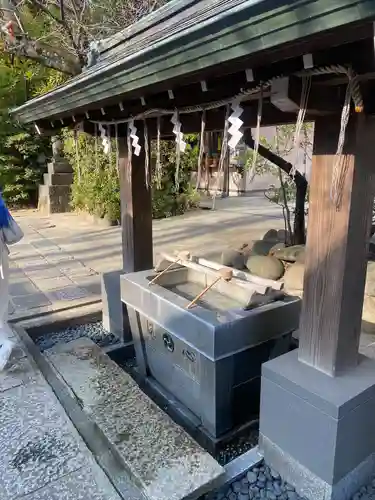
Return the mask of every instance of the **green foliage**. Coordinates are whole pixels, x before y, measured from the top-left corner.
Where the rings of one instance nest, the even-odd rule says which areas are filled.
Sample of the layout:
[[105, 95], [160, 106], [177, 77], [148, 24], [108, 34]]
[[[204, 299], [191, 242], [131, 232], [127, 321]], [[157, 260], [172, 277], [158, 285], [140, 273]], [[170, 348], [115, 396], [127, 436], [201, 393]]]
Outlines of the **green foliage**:
[[[114, 140], [112, 144], [112, 151], [109, 155], [105, 155], [102, 150], [100, 138], [96, 138], [80, 132], [75, 143], [73, 132], [64, 132], [64, 152], [74, 168], [74, 180], [72, 192], [72, 205], [77, 210], [81, 210], [100, 217], [106, 217], [112, 221], [118, 221], [120, 217], [120, 205], [119, 182], [116, 161], [116, 152]], [[196, 143], [196, 136], [187, 136], [186, 139], [188, 143], [185, 154], [181, 155], [180, 174], [180, 185], [178, 193], [175, 188], [175, 143], [168, 141], [161, 141], [161, 156], [162, 170], [161, 189], [157, 189], [155, 166], [156, 151], [154, 143], [152, 149], [152, 206], [154, 218], [161, 218], [183, 213], [197, 203], [198, 197], [190, 182], [191, 168], [197, 164], [198, 150]]]
[[9, 204], [18, 206], [22, 205], [35, 204], [37, 200], [37, 186], [41, 181], [46, 165], [46, 159], [50, 152], [49, 140], [38, 136], [31, 128], [19, 126], [9, 115], [9, 109], [24, 102], [30, 94], [35, 91], [46, 76], [46, 70], [39, 67], [35, 64], [30, 62], [22, 62], [16, 59], [12, 62], [5, 56], [0, 58], [0, 184], [4, 197]]
[[34, 95], [36, 96], [44, 94], [51, 91], [57, 87], [61, 85], [67, 80], [67, 76], [55, 70], [45, 70], [46, 75], [42, 82], [38, 86], [35, 90]]
[[161, 149], [160, 153], [162, 169], [161, 189], [157, 189], [157, 184], [155, 168], [156, 160], [156, 144], [152, 145], [153, 170], [152, 181], [152, 189], [153, 201], [152, 206], [154, 218], [161, 218], [181, 214], [187, 210], [196, 206], [199, 200], [199, 196], [190, 182], [192, 169], [196, 167], [199, 153], [196, 135], [193, 134], [184, 136], [184, 139], [187, 143], [185, 153], [181, 155], [179, 174], [179, 189], [176, 193], [175, 178], [176, 152], [174, 141], [161, 141]]
[[20, 132], [17, 134], [10, 135], [1, 142], [2, 150], [0, 154], [0, 182], [5, 200], [10, 204], [14, 206], [20, 206], [31, 203], [36, 205], [37, 197], [37, 185], [42, 181], [46, 157], [43, 151], [47, 152], [49, 148], [48, 141], [36, 137], [26, 132]]
[[113, 143], [112, 151], [108, 156], [103, 153], [100, 139], [83, 133], [78, 133], [76, 141], [73, 132], [69, 131], [64, 131], [64, 152], [74, 169], [74, 182], [72, 188], [72, 204], [75, 209], [87, 212], [102, 218], [106, 216], [113, 221], [120, 221], [120, 206], [119, 183], [116, 161], [116, 155]]

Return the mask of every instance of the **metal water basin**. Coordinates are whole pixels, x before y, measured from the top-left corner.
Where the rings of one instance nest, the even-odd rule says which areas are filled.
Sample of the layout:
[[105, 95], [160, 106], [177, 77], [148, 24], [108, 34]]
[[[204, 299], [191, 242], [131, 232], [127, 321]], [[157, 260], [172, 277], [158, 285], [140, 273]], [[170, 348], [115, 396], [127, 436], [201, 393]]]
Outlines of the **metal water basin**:
[[121, 277], [121, 299], [127, 306], [138, 364], [145, 377], [151, 377], [184, 406], [196, 419], [198, 426], [202, 426], [209, 435], [218, 437], [256, 416], [259, 406], [261, 364], [275, 356], [287, 352], [292, 331], [298, 328], [301, 299], [292, 297], [247, 311], [243, 309], [248, 303], [253, 292], [250, 286], [235, 280], [228, 282], [221, 280], [191, 309], [185, 308], [217, 275], [211, 272], [200, 272], [184, 266], [164, 273], [153, 285], [149, 283], [157, 274], [152, 270], [126, 274]]

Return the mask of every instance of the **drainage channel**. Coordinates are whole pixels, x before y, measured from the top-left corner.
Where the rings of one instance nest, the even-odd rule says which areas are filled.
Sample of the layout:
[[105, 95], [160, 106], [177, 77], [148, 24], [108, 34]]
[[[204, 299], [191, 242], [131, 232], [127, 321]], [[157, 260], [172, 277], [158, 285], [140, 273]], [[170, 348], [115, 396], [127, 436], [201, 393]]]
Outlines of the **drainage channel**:
[[[83, 337], [89, 338], [104, 350], [103, 351], [138, 383], [139, 379], [134, 351], [132, 345], [122, 345], [119, 338], [105, 330], [100, 319], [101, 312], [91, 314], [70, 319], [27, 328], [27, 333], [42, 353], [61, 344], [67, 343]], [[152, 386], [142, 386], [142, 390], [167, 413], [174, 420], [196, 439], [203, 448], [207, 451], [223, 466], [255, 447], [258, 442], [258, 420], [252, 422], [234, 435], [229, 433], [216, 447], [194, 431], [193, 426], [186, 426], [175, 411], [176, 403], [169, 405], [165, 404], [165, 398], [162, 402], [158, 396], [163, 389], [154, 385]]]
[[[129, 498], [129, 487], [122, 471], [118, 464], [118, 458], [105, 449], [105, 440], [97, 436], [97, 429], [91, 428], [88, 423], [77, 417], [78, 408], [74, 407], [69, 390], [54, 371], [43, 354], [60, 344], [64, 344], [83, 337], [87, 337], [97, 344], [103, 351], [136, 381], [138, 380], [134, 351], [131, 345], [123, 345], [117, 337], [105, 331], [100, 320], [101, 310], [81, 316], [72, 316], [66, 320], [53, 321], [53, 318], [45, 318], [42, 324], [21, 328], [16, 326], [16, 329], [53, 389], [64, 408], [93, 453], [99, 463], [123, 498]], [[204, 448], [225, 468], [225, 474], [216, 490], [205, 494], [200, 500], [255, 500], [263, 498], [273, 500], [299, 500], [300, 498], [291, 486], [284, 482], [276, 472], [270, 470], [263, 462], [257, 447], [258, 435], [258, 422], [254, 422], [232, 438], [229, 434], [216, 450], [209, 446]], [[142, 387], [143, 391], [169, 414], [178, 424], [182, 424], [174, 411], [175, 403], [169, 408], [165, 404], [161, 406], [155, 388]], [[130, 498], [143, 500], [142, 496], [135, 486]], [[183, 425], [188, 432], [192, 430]], [[195, 439], [198, 437], [191, 432]]]

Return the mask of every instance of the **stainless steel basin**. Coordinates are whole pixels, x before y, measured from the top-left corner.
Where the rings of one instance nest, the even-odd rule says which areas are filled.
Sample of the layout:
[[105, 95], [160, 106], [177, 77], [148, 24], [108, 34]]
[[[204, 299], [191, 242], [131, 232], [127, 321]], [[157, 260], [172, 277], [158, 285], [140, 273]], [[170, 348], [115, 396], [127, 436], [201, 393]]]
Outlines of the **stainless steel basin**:
[[286, 352], [291, 332], [299, 327], [300, 299], [292, 297], [247, 311], [243, 309], [250, 299], [252, 292], [251, 287], [236, 280], [228, 282], [221, 280], [191, 309], [185, 308], [194, 297], [216, 278], [212, 272], [200, 272], [184, 266], [164, 273], [155, 284], [149, 284], [156, 274], [153, 269], [121, 276], [121, 300], [127, 305], [138, 364], [144, 367], [144, 376], [153, 378], [191, 411], [210, 435], [217, 437], [257, 415], [259, 400], [261, 363], [276, 355]]

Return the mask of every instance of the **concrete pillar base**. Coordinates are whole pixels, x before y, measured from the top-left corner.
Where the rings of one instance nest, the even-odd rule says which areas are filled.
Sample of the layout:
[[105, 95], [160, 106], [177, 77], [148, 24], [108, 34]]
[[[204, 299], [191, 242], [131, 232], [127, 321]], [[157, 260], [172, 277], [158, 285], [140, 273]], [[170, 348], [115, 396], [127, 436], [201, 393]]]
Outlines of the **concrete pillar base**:
[[123, 270], [102, 273], [101, 285], [102, 297], [102, 319], [104, 329], [112, 333], [120, 338], [121, 342], [126, 343], [132, 342], [132, 338], [126, 306], [121, 302], [120, 277], [124, 272]]
[[375, 361], [361, 355], [358, 366], [339, 377], [331, 377], [298, 361], [296, 350], [263, 364], [262, 378], [259, 445], [267, 464], [278, 471], [284, 479], [294, 486], [299, 494], [310, 500], [349, 500], [358, 489], [369, 482], [375, 471]]

